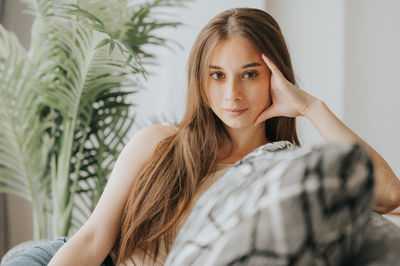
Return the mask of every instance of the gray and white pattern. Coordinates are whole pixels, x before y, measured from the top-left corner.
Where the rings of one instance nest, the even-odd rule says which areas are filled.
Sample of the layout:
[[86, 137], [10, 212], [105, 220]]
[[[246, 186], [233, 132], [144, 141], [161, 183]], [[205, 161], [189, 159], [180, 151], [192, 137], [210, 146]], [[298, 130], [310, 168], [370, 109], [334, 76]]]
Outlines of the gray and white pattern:
[[357, 266], [400, 266], [400, 227], [385, 218], [381, 215], [371, 210], [370, 219], [365, 234], [365, 238], [360, 253], [349, 259], [349, 263], [346, 265]]
[[346, 257], [357, 253], [363, 240], [363, 233], [369, 218], [373, 187], [372, 165], [365, 151], [358, 145], [325, 145], [296, 147], [285, 141], [279, 141], [261, 146], [228, 169], [225, 174], [200, 197], [188, 218], [178, 234], [165, 265], [306, 265], [341, 265]]

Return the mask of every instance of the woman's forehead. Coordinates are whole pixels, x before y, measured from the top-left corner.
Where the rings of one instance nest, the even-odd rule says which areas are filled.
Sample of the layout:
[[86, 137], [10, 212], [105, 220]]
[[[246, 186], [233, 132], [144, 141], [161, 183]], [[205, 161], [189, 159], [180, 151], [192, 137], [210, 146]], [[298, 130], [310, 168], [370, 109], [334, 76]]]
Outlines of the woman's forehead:
[[233, 64], [243, 66], [250, 63], [255, 62], [261, 62], [261, 54], [255, 47], [255, 45], [245, 38], [240, 36], [233, 36], [228, 38], [221, 40], [216, 44], [210, 55], [209, 64], [211, 66], [223, 67], [223, 65], [229, 65]]

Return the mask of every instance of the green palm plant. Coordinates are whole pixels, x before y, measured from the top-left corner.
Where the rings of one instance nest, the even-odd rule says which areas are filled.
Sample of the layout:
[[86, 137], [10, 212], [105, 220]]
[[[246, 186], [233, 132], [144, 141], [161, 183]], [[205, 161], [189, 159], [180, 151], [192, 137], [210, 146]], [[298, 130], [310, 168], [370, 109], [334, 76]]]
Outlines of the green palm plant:
[[167, 40], [156, 35], [156, 30], [163, 27], [175, 27], [181, 23], [169, 22], [154, 18], [153, 11], [168, 6], [182, 6], [183, 2], [179, 0], [155, 0], [135, 5], [123, 0], [110, 2], [106, 0], [65, 1], [59, 0], [24, 0], [35, 18], [32, 28], [31, 47], [26, 51], [13, 33], [7, 31], [0, 24], [0, 192], [15, 194], [31, 202], [33, 214], [33, 230], [35, 239], [69, 234], [71, 230], [79, 227], [91, 213], [103, 190], [115, 160], [127, 140], [127, 134], [135, 119], [131, 112], [133, 104], [127, 102], [127, 96], [137, 91], [142, 77], [146, 77], [145, 65], [152, 63], [153, 55], [145, 51], [146, 45], [165, 45]]

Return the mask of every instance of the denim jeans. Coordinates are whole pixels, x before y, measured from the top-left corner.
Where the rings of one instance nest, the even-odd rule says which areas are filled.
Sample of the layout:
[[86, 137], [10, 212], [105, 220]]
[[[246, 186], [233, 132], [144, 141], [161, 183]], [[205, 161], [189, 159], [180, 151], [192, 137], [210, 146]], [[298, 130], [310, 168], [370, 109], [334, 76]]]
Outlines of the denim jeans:
[[[68, 239], [67, 237], [61, 237], [47, 243], [40, 244], [29, 249], [19, 254], [9, 261], [1, 266], [46, 266], [55, 254]], [[109, 254], [100, 266], [115, 266]]]

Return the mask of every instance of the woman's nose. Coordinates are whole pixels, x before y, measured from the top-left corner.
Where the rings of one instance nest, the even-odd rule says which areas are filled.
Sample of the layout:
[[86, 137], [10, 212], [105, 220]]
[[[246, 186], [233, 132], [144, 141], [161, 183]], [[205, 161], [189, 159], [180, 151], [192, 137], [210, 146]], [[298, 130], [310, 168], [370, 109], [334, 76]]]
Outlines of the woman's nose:
[[225, 90], [225, 99], [231, 101], [237, 101], [242, 99], [242, 94], [241, 89], [240, 82], [241, 81], [236, 78], [232, 78], [227, 82]]

